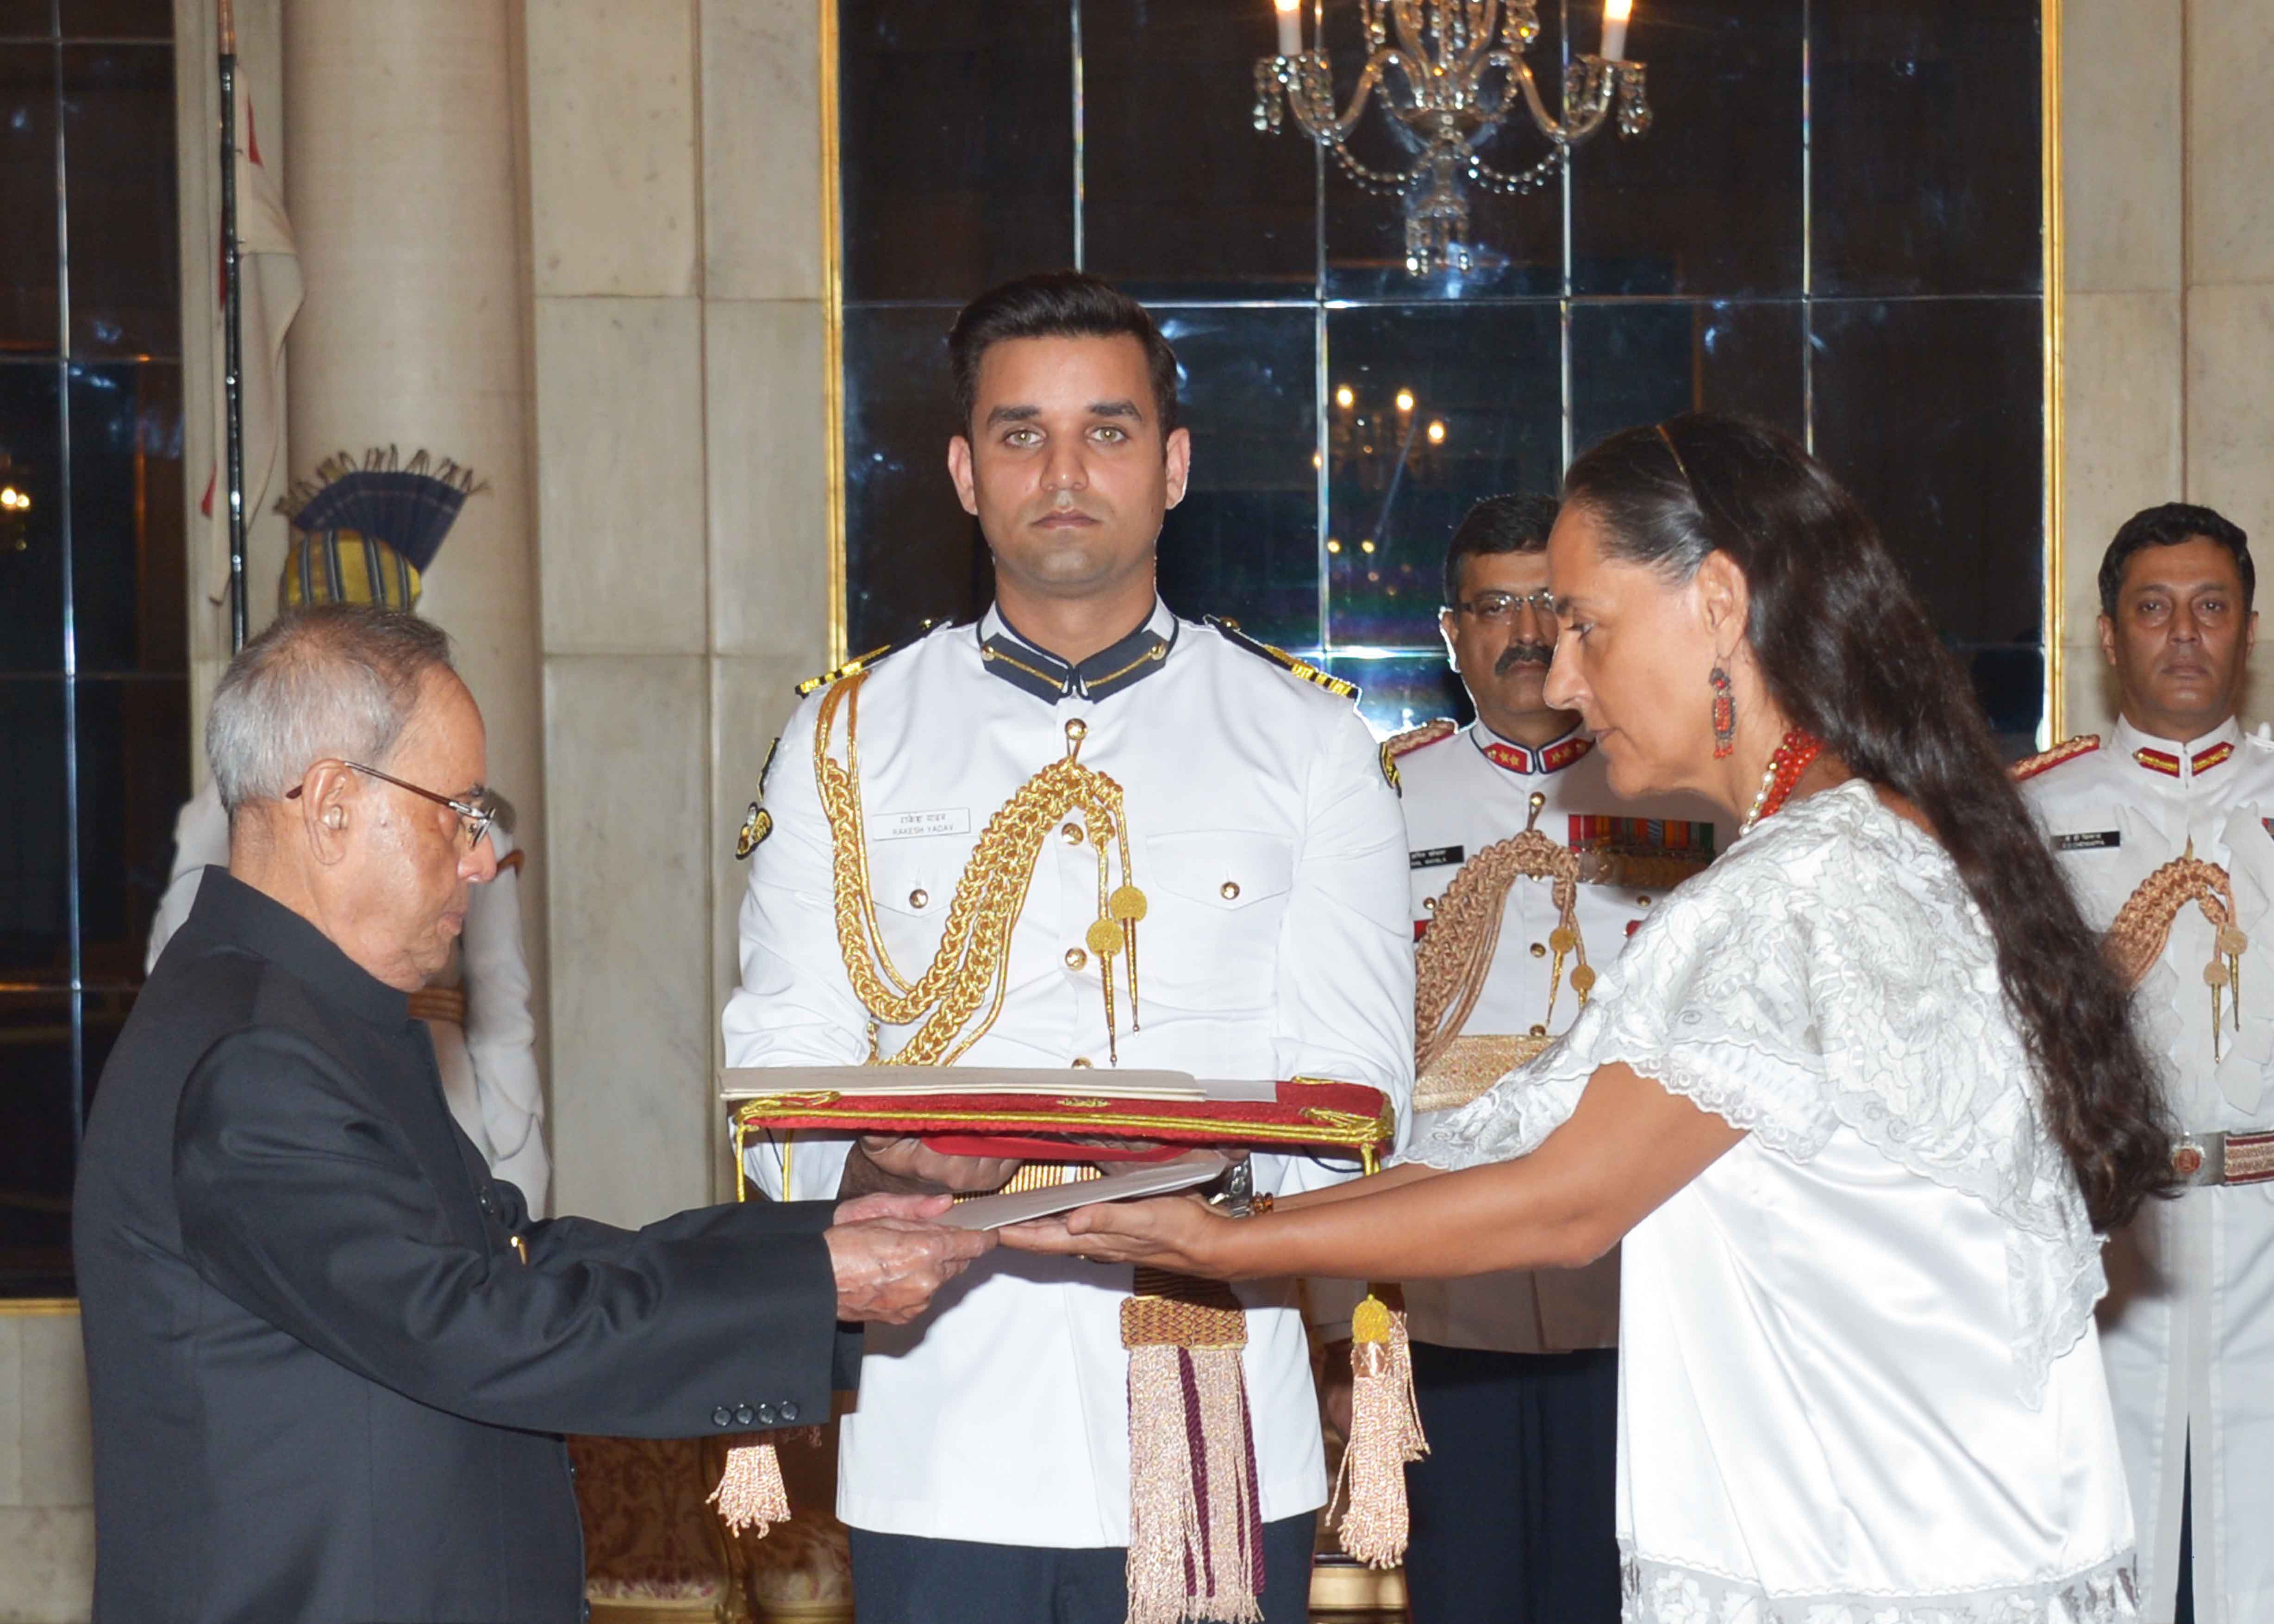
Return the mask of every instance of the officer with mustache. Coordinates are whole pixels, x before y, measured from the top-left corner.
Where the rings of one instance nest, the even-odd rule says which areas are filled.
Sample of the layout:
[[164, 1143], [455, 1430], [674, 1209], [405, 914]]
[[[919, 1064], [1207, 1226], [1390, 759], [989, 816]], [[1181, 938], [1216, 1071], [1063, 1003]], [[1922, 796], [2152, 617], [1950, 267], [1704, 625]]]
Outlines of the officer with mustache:
[[[1456, 531], [1447, 554], [1440, 631], [1478, 718], [1465, 728], [1442, 718], [1389, 741], [1407, 823], [1413, 928], [1417, 943], [1437, 926], [1436, 906], [1471, 859], [1531, 827], [1578, 855], [1580, 881], [1568, 921], [1548, 882], [1520, 877], [1508, 886], [1496, 947], [1457, 1044], [1485, 1034], [1558, 1035], [1579, 1011], [1585, 959], [1605, 966], [1657, 899], [1728, 843], [1713, 808], [1690, 796], [1626, 802], [1610, 793], [1602, 761], [1576, 714], [1548, 706], [1542, 692], [1561, 628], [1547, 590], [1547, 539], [1558, 511], [1553, 496], [1504, 494], [1477, 502]], [[1417, 1393], [1432, 1454], [1409, 1471], [1413, 1532], [1406, 1566], [1414, 1624], [1609, 1624], [1619, 1616], [1619, 1564], [1614, 1536], [1618, 1266], [1615, 1252], [1588, 1268], [1406, 1283]], [[1426, 1079], [1416, 1105], [1431, 1103]]]
[[[2255, 572], [2244, 530], [2209, 508], [2173, 502], [2139, 512], [2117, 532], [2101, 565], [2099, 636], [2120, 712], [2109, 735], [2074, 738], [2015, 769], [2091, 923], [2125, 939], [2140, 933], [2117, 924], [2127, 910], [2168, 931], [2159, 951], [2133, 955], [2136, 1011], [2151, 1049], [2164, 1056], [2180, 1199], [2150, 1204], [2107, 1244], [2108, 1294], [2099, 1305], [2101, 1341], [2137, 1522], [2142, 1617], [2151, 1623], [2267, 1618], [2274, 1600], [2274, 1408], [2264, 1396], [2274, 1355], [2274, 980], [2265, 966], [2274, 926], [2274, 748], [2266, 726], [2245, 735], [2237, 718], [2255, 633]], [[2174, 863], [2216, 865], [2238, 916], [2220, 923], [2168, 884]]]

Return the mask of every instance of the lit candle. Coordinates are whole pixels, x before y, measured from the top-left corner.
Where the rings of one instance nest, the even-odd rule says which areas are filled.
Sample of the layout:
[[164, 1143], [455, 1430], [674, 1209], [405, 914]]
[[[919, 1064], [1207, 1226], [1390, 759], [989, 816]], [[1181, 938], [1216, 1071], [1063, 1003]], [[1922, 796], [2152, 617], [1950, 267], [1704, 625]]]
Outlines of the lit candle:
[[1301, 54], [1299, 0], [1275, 0], [1279, 55], [1291, 57]]
[[1601, 56], [1608, 60], [1623, 60], [1632, 0], [1605, 0], [1603, 15]]

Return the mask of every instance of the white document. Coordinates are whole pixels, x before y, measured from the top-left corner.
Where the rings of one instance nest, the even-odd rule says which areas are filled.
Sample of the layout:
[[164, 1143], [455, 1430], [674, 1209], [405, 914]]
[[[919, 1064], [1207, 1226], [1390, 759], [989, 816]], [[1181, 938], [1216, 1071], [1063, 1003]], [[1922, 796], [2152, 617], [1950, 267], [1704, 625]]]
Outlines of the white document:
[[1200, 1148], [1172, 1160], [1096, 1179], [1010, 1194], [995, 1194], [960, 1202], [936, 1222], [947, 1227], [984, 1230], [1061, 1213], [1094, 1203], [1170, 1193], [1205, 1184], [1232, 1166], [1232, 1159], [1220, 1152]]
[[721, 1097], [729, 1102], [787, 1094], [818, 1092], [915, 1095], [980, 1093], [1043, 1096], [1076, 1095], [1188, 1101], [1270, 1102], [1276, 1099], [1276, 1084], [1270, 1080], [1200, 1080], [1181, 1071], [1106, 1068], [1002, 1068], [971, 1066], [883, 1065], [727, 1068], [721, 1071]]

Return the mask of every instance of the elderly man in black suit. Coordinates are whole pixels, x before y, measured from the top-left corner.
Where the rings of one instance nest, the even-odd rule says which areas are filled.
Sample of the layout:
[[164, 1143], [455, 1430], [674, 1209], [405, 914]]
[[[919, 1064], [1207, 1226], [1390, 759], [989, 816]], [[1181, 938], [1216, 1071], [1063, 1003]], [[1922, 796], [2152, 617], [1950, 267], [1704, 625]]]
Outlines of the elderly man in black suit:
[[877, 1195], [842, 1204], [757, 1204], [688, 1211], [633, 1233], [577, 1219], [531, 1222], [518, 1191], [494, 1179], [449, 1115], [427, 1035], [405, 999], [445, 962], [472, 886], [491, 878], [482, 722], [438, 628], [403, 615], [335, 607], [289, 614], [243, 650], [215, 692], [206, 743], [232, 823], [230, 868], [210, 871], [189, 921], [162, 955], [103, 1073], [83, 1151], [74, 1221], [94, 1416], [98, 1529], [97, 1617], [109, 1624], [571, 1623], [582, 1612], [581, 1534], [561, 1432], [671, 1437], [826, 1419], [840, 1320], [907, 1320], [987, 1242], [932, 1223], [946, 1199]]

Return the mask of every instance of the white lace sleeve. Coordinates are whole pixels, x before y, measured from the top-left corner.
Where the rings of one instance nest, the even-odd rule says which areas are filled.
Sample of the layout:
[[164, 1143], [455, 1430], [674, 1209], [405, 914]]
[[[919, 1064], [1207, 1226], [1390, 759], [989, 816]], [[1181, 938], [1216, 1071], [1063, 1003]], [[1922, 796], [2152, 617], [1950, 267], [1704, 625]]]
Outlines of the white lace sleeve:
[[1422, 1116], [1404, 1159], [1449, 1169], [1528, 1154], [1570, 1115], [1594, 1070], [1621, 1061], [1798, 1161], [1809, 1159], [1843, 1125], [1905, 1169], [1980, 1199], [2008, 1224], [2009, 1290], [2019, 1386], [2034, 1401], [2052, 1361], [2081, 1335], [2105, 1286], [2097, 1246], [2068, 1163], [2044, 1126], [2038, 1082], [2004, 999], [1990, 933], [1941, 847], [1883, 808], [1859, 780], [1809, 799], [1758, 829], [1663, 901], [1600, 981], [1589, 1007], [1555, 1045], [1465, 1109]]
[[1689, 881], [1662, 901], [1600, 979], [1588, 1006], [1555, 1045], [1465, 1108], [1421, 1116], [1405, 1160], [1449, 1169], [1529, 1154], [1572, 1113], [1591, 1075], [1603, 1065], [1619, 1062], [1797, 1158], [1818, 1150], [1836, 1124], [1815, 1032], [1800, 924], [1793, 916], [1791, 887], [1763, 883], [1757, 866], [1716, 867]]

